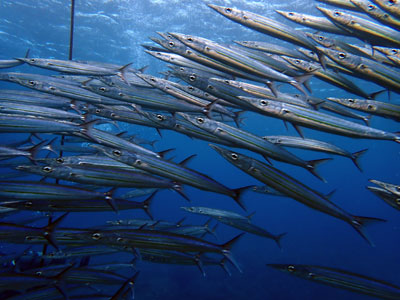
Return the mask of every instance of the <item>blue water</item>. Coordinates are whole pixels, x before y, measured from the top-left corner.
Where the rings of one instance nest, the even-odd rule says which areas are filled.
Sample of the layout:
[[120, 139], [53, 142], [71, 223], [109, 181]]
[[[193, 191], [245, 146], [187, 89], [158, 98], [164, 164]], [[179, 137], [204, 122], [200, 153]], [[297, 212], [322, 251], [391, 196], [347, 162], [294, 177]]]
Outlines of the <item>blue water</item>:
[[[348, 224], [309, 208], [291, 199], [248, 192], [243, 199], [249, 213], [254, 212], [253, 222], [276, 234], [284, 232], [289, 233], [282, 240], [282, 250], [271, 240], [247, 234], [233, 248], [233, 254], [244, 271], [240, 273], [231, 266], [232, 276], [228, 277], [220, 267], [205, 267], [207, 277], [203, 277], [196, 267], [164, 265], [138, 262], [140, 273], [135, 289], [137, 299], [296, 299], [367, 299], [369, 297], [303, 280], [267, 267], [266, 263], [288, 263], [321, 265], [340, 268], [391, 282], [400, 285], [398, 270], [400, 235], [400, 213], [365, 189], [370, 178], [393, 183], [400, 183], [400, 146], [392, 141], [382, 141], [355, 139], [304, 129], [304, 136], [331, 142], [352, 152], [367, 148], [367, 153], [361, 158], [362, 174], [348, 158], [290, 149], [304, 159], [334, 158], [320, 167], [320, 174], [329, 182], [324, 184], [302, 169], [274, 161], [274, 166], [300, 180], [305, 184], [323, 193], [336, 190], [331, 200], [354, 215], [383, 218], [388, 222], [370, 225], [366, 230], [375, 247], [370, 247]], [[74, 59], [108, 62], [123, 65], [132, 61], [135, 69], [148, 65], [147, 73], [155, 74], [166, 69], [165, 64], [146, 54], [140, 44], [151, 44], [148, 36], [156, 36], [156, 31], [169, 31], [196, 35], [228, 44], [233, 40], [252, 40], [282, 42], [246, 28], [223, 17], [207, 7], [205, 3], [232, 6], [274, 18], [284, 23], [291, 24], [273, 10], [278, 9], [317, 14], [316, 3], [304, 0], [288, 1], [260, 1], [130, 0], [100, 0], [82, 1], [76, 0]], [[24, 56], [28, 47], [32, 57], [67, 59], [69, 43], [69, 1], [52, 0], [40, 1], [21, 1], [0, 0], [0, 59]], [[194, 153], [198, 156], [190, 163], [190, 167], [206, 174], [229, 187], [234, 188], [260, 183], [231, 165], [210, 148], [207, 142], [188, 138], [177, 133], [164, 131], [161, 139], [153, 128], [133, 126], [121, 127], [148, 139], [160, 139], [155, 148], [159, 151], [174, 147], [175, 161], [179, 161]], [[189, 205], [181, 197], [170, 191], [161, 191], [154, 200], [152, 211], [156, 219], [175, 221], [187, 216], [185, 223], [203, 224], [208, 218], [185, 214], [179, 207]], [[282, 121], [246, 112], [243, 129], [258, 135], [297, 135], [293, 127], [286, 131]], [[244, 213], [229, 197], [188, 187], [184, 187], [194, 206], [208, 206]], [[146, 218], [143, 212], [126, 211], [117, 216], [113, 213], [70, 214], [62, 226], [80, 226], [102, 224], [106, 221], [133, 217]], [[340, 97], [353, 96], [312, 77], [311, 84], [314, 95], [322, 98], [331, 96]], [[397, 122], [374, 116], [371, 120], [371, 126], [391, 132], [400, 130]], [[240, 232], [220, 224], [217, 230], [220, 243], [227, 241]], [[381, 88], [369, 82], [354, 79], [367, 93], [376, 91]], [[1, 134], [1, 144], [24, 139], [24, 134], [6, 135]], [[48, 73], [28, 66], [20, 66], [9, 71]], [[0, 82], [0, 89], [22, 89], [14, 84]], [[391, 101], [399, 103], [398, 94], [392, 93]], [[387, 102], [387, 94], [383, 93], [378, 99]], [[295, 91], [284, 86], [284, 90]]]

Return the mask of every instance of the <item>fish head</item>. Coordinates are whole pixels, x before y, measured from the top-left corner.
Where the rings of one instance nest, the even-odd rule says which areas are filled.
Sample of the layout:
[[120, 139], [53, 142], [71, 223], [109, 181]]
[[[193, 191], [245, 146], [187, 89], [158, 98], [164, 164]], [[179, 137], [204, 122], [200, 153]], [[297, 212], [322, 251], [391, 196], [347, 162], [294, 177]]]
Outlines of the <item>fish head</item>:
[[211, 147], [227, 160], [234, 165], [242, 169], [247, 169], [247, 170], [251, 168], [251, 162], [248, 157], [234, 151], [224, 148], [211, 144], [208, 145]]
[[309, 268], [306, 267], [308, 266], [303, 265], [283, 264], [267, 264], [267, 266], [268, 266], [281, 271], [286, 272], [302, 277], [309, 277], [313, 276], [313, 274]]

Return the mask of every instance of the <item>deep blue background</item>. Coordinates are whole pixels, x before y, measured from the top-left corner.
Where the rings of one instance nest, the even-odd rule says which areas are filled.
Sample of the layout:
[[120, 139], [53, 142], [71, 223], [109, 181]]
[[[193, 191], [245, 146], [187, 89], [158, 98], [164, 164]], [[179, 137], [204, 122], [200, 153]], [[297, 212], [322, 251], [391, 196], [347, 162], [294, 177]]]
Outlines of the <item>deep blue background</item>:
[[[279, 250], [273, 241], [246, 234], [232, 250], [243, 269], [243, 274], [230, 267], [233, 277], [229, 277], [218, 267], [206, 267], [207, 277], [203, 278], [196, 267], [161, 265], [139, 262], [141, 273], [136, 286], [136, 299], [283, 299], [367, 299], [368, 297], [306, 281], [266, 267], [265, 263], [290, 263], [322, 265], [341, 268], [400, 284], [398, 269], [400, 237], [400, 214], [365, 189], [370, 178], [400, 184], [399, 144], [389, 141], [350, 139], [304, 128], [304, 136], [332, 142], [352, 152], [370, 148], [360, 162], [365, 172], [360, 173], [348, 158], [334, 156], [333, 160], [320, 167], [320, 173], [329, 183], [324, 184], [302, 169], [277, 162], [273, 164], [310, 186], [324, 193], [337, 189], [331, 200], [353, 214], [388, 219], [387, 223], [370, 225], [366, 230], [377, 247], [370, 247], [348, 224], [313, 210], [291, 199], [248, 193], [244, 199], [249, 212], [257, 211], [252, 221], [274, 233], [289, 232], [282, 240], [283, 249]], [[316, 3], [309, 1], [240, 1], [150, 0], [82, 1], [76, 0], [74, 59], [99, 61], [121, 64], [132, 62], [136, 69], [149, 64], [148, 72], [153, 74], [165, 70], [165, 64], [146, 54], [140, 44], [150, 43], [149, 36], [156, 36], [155, 30], [187, 33], [226, 43], [236, 40], [280, 41], [250, 30], [223, 17], [207, 7], [205, 3], [232, 6], [275, 18], [290, 25], [273, 10], [278, 9], [317, 14]], [[29, 47], [32, 57], [67, 59], [69, 38], [69, 0], [25, 1], [0, 0], [0, 60], [23, 56]], [[176, 162], [194, 153], [199, 156], [189, 164], [192, 168], [205, 173], [233, 189], [259, 182], [238, 170], [215, 153], [204, 141], [194, 140], [174, 132], [164, 131], [163, 137], [156, 145], [157, 151], [175, 147]], [[172, 191], [162, 191], [155, 198], [152, 209], [156, 219], [175, 221], [187, 215], [186, 223], [200, 224], [207, 220], [203, 217], [186, 214], [178, 208], [189, 204]], [[287, 133], [281, 121], [246, 112], [244, 128], [258, 135], [297, 135], [291, 127]], [[185, 187], [193, 206], [206, 206], [243, 212], [232, 200], [225, 196]], [[63, 224], [67, 226], [84, 226], [88, 224], [102, 224], [106, 220], [146, 216], [140, 212], [130, 211], [119, 214], [71, 214]], [[312, 77], [313, 96], [353, 96]], [[399, 131], [399, 125], [393, 121], [373, 116], [370, 126], [390, 131]], [[148, 139], [158, 139], [155, 130], [137, 126], [129, 126], [130, 131]], [[217, 232], [221, 243], [230, 239], [239, 232], [220, 224]], [[304, 159], [316, 159], [330, 156], [320, 153], [292, 150]], [[365, 91], [372, 92], [381, 89], [371, 83], [355, 79]], [[0, 140], [2, 144], [15, 139], [22, 139], [25, 135], [2, 135]], [[25, 65], [11, 70], [40, 73], [44, 72]], [[15, 85], [0, 82], [0, 88], [20, 88]], [[392, 93], [392, 101], [399, 103], [397, 94]], [[383, 94], [377, 99], [387, 101], [387, 95]], [[282, 87], [290, 92], [294, 89]]]

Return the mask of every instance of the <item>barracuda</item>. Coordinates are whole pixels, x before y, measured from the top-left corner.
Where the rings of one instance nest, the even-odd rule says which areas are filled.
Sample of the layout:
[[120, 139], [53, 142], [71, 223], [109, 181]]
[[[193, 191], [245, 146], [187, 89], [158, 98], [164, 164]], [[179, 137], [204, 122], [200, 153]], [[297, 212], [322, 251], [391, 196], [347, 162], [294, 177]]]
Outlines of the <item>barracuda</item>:
[[320, 112], [288, 104], [269, 101], [265, 99], [247, 98], [248, 101], [260, 109], [264, 111], [266, 115], [276, 117], [292, 123], [301, 135], [301, 130], [296, 126], [302, 126], [341, 135], [359, 138], [386, 140], [391, 140], [400, 143], [400, 135], [396, 133], [392, 133], [373, 128]]
[[328, 97], [327, 99], [348, 107], [361, 111], [383, 117], [392, 119], [396, 121], [400, 122], [400, 105], [384, 102], [372, 100], [362, 99], [346, 98], [342, 98]]
[[299, 166], [304, 168], [323, 181], [325, 180], [317, 174], [315, 169], [318, 164], [330, 159], [305, 161], [287, 151], [280, 147], [246, 131], [230, 126], [224, 123], [201, 117], [191, 116], [181, 113], [178, 114], [183, 117], [194, 125], [199, 127], [223, 139], [225, 139], [232, 143], [238, 147], [250, 150], [260, 154], [269, 162], [269, 158]]
[[266, 265], [302, 278], [328, 285], [338, 288], [342, 288], [353, 292], [360, 293], [379, 298], [380, 299], [400, 299], [400, 287], [394, 285], [390, 283], [362, 275], [335, 268], [325, 267], [321, 266], [303, 265], [279, 264], [268, 264]]
[[171, 179], [182, 184], [186, 184], [204, 190], [211, 191], [217, 193], [224, 194], [232, 198], [244, 209], [244, 206], [241, 201], [241, 195], [243, 191], [247, 189], [247, 187], [236, 189], [230, 189], [206, 175], [189, 168], [185, 167], [187, 159], [179, 164], [174, 163], [170, 161], [151, 156], [144, 155], [137, 153], [132, 153], [127, 151], [102, 147], [96, 147], [106, 155], [114, 159], [142, 170]]
[[313, 190], [300, 182], [279, 170], [247, 156], [233, 151], [212, 145], [209, 145], [223, 157], [235, 166], [267, 185], [291, 198], [292, 198], [309, 207], [344, 221], [351, 225], [370, 245], [374, 245], [369, 240], [362, 230], [364, 225], [371, 221], [386, 221], [378, 218], [361, 217], [352, 215], [333, 203], [329, 199], [318, 192]]
[[288, 19], [294, 22], [308, 27], [313, 28], [319, 31], [327, 32], [342, 35], [350, 35], [349, 32], [337, 27], [334, 23], [323, 17], [319, 17], [315, 16], [291, 11], [289, 13], [288, 11], [274, 10], [278, 13]]
[[291, 77], [275, 70], [262, 63], [248, 57], [233, 49], [227, 48], [210, 40], [204, 38], [174, 33], [169, 33], [188, 46], [212, 58], [254, 75], [268, 79], [264, 82], [274, 91], [270, 81], [276, 81], [288, 83], [290, 84], [305, 94], [307, 94], [300, 84], [310, 77], [312, 75], [307, 75], [296, 77]]

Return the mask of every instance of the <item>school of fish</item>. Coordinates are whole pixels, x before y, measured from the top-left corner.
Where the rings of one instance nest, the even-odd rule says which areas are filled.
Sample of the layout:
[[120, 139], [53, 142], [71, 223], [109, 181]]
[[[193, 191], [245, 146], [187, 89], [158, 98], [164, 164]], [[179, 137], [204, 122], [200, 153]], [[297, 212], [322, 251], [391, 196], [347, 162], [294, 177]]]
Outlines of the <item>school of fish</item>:
[[[191, 201], [185, 190], [186, 185], [208, 192], [225, 195], [246, 212], [245, 198], [252, 192], [291, 198], [315, 210], [348, 223], [367, 244], [374, 245], [363, 228], [371, 222], [382, 223], [386, 220], [372, 216], [358, 216], [336, 204], [326, 195], [305, 185], [301, 179], [285, 173], [272, 163], [277, 161], [303, 168], [324, 183], [324, 178], [317, 167], [333, 158], [305, 160], [291, 152], [290, 148], [306, 149], [346, 157], [362, 172], [360, 160], [367, 149], [351, 152], [326, 141], [303, 137], [302, 127], [358, 139], [369, 139], [400, 143], [400, 134], [368, 126], [371, 115], [400, 122], [400, 105], [393, 101], [379, 101], [375, 99], [381, 92], [400, 93], [400, 4], [392, 0], [317, 0], [325, 3], [317, 6], [321, 16], [277, 10], [280, 15], [311, 30], [306, 32], [253, 12], [207, 4], [210, 9], [235, 22], [259, 32], [260, 39], [274, 37], [286, 42], [282, 44], [252, 41], [220, 43], [198, 36], [173, 32], [157, 32], [158, 36], [150, 38], [155, 44], [143, 44], [146, 53], [169, 64], [162, 77], [146, 74], [146, 69], [133, 69], [130, 63], [122, 66], [103, 62], [34, 58], [29, 56], [0, 61], [0, 70], [27, 64], [32, 66], [32, 73], [0, 71], [0, 80], [26, 87], [13, 90], [0, 89], [0, 136], [26, 134], [17, 142], [1, 138], [0, 165], [3, 171], [0, 180], [0, 235], [2, 244], [19, 245], [12, 253], [1, 252], [0, 299], [133, 299], [136, 280], [144, 280], [136, 269], [136, 260], [175, 265], [193, 265], [206, 277], [206, 265], [218, 265], [230, 275], [232, 267], [242, 273], [240, 262], [232, 253], [244, 232], [271, 239], [279, 248], [284, 247], [281, 238], [290, 239], [290, 232], [272, 233], [252, 222], [251, 216], [211, 207], [184, 206], [176, 209], [209, 217], [203, 225], [153, 220], [152, 206], [159, 189], [169, 189], [184, 200]], [[228, 187], [205, 174], [187, 166], [196, 153], [178, 163], [169, 157], [174, 149], [154, 151], [154, 142], [135, 135], [131, 130], [117, 132], [111, 128], [120, 124], [154, 128], [162, 138], [161, 130], [171, 130], [208, 143], [224, 159], [260, 182], [259, 186]], [[326, 266], [318, 266], [265, 262], [270, 267], [310, 280], [382, 299], [400, 299], [400, 287], [380, 279], [328, 266], [328, 261]], [[299, 136], [259, 136], [240, 127], [246, 111], [279, 119], [294, 126]], [[107, 220], [95, 227], [63, 227], [62, 222], [76, 212], [118, 212], [124, 210], [143, 210], [149, 219]], [[367, 189], [395, 209], [400, 210], [400, 184], [383, 182], [376, 178]], [[309, 82], [315, 77], [351, 94], [355, 98], [313, 97]], [[237, 235], [216, 243], [216, 228], [219, 222], [242, 231]], [[120, 253], [128, 260], [101, 264], [91, 264], [90, 257]], [[382, 89], [370, 94], [351, 81], [351, 76], [378, 84]], [[357, 38], [367, 45], [345, 43], [340, 36]], [[40, 212], [22, 217], [15, 222], [8, 220], [23, 211]], [[36, 75], [34, 67], [55, 71], [51, 75]]]

